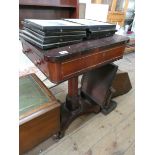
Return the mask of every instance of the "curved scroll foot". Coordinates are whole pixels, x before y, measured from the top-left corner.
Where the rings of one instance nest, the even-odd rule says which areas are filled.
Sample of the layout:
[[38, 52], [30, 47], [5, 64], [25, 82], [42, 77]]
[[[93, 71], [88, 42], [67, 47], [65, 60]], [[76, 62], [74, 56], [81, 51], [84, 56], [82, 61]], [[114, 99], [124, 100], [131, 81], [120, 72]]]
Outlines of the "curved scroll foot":
[[64, 132], [63, 131], [59, 131], [59, 132], [53, 135], [53, 140], [57, 142], [58, 141], [64, 136]]
[[117, 102], [116, 102], [112, 100], [111, 100], [108, 106], [108, 107], [101, 108], [103, 109], [101, 110], [104, 115], [106, 115], [113, 111], [117, 106]]

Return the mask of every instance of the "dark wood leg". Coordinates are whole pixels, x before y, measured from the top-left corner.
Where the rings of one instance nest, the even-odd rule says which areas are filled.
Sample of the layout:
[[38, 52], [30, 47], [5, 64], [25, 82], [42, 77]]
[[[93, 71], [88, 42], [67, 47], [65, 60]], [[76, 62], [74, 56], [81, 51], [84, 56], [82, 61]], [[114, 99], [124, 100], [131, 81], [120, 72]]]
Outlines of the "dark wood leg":
[[68, 95], [71, 96], [77, 96], [78, 94], [78, 76], [73, 78], [72, 78], [68, 80]]
[[69, 110], [73, 111], [79, 108], [78, 95], [78, 77], [75, 77], [69, 80], [68, 81], [68, 94], [66, 98], [66, 106]]

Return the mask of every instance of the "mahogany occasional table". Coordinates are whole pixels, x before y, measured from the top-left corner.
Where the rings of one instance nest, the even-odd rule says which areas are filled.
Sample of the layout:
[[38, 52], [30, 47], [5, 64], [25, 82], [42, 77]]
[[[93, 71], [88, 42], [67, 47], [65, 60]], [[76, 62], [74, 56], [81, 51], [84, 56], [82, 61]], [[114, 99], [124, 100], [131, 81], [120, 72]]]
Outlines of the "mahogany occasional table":
[[[100, 39], [92, 40], [85, 41], [80, 43], [58, 48], [48, 50], [44, 50], [40, 49], [26, 41], [22, 38], [20, 38], [23, 47], [23, 51], [28, 58], [47, 76], [49, 80], [57, 84], [62, 82], [68, 80], [68, 92], [65, 103], [61, 105], [60, 124], [60, 130], [55, 136], [55, 138], [61, 138], [64, 134], [64, 132], [69, 125], [74, 119], [83, 114], [92, 112], [97, 113], [101, 111], [105, 114], [107, 114], [113, 110], [116, 106], [116, 102], [111, 100], [114, 90], [112, 86], [113, 81], [115, 78], [118, 66], [111, 63], [122, 58], [125, 49], [126, 43], [130, 40], [126, 37], [118, 35], [113, 36]], [[78, 89], [78, 75], [84, 74], [82, 80], [81, 87], [82, 88]]]

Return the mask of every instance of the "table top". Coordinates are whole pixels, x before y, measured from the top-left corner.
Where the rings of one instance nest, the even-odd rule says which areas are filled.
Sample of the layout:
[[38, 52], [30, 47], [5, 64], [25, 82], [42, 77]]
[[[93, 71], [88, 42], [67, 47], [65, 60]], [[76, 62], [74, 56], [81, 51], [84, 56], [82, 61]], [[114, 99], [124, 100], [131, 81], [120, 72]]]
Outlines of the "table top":
[[91, 52], [92, 50], [97, 49], [101, 49], [99, 50], [105, 49], [109, 47], [111, 47], [118, 44], [126, 43], [129, 39], [128, 37], [117, 35], [115, 35], [111, 37], [108, 37], [100, 39], [85, 41], [81, 43], [75, 44], [72, 45], [59, 48], [58, 48], [51, 50], [46, 51], [46, 53], [44, 55], [47, 60], [52, 61], [59, 61], [70, 58], [82, 55], [83, 54], [87, 54]]
[[114, 34], [116, 35], [114, 35], [110, 37], [103, 38], [94, 40], [83, 41], [83, 42], [71, 45], [58, 48], [46, 50], [42, 50], [42, 49], [35, 47], [37, 46], [32, 45], [21, 38], [22, 43], [23, 41], [27, 43], [32, 47], [36, 49], [41, 53], [45, 56], [44, 57], [46, 60], [47, 61], [53, 62], [62, 61], [79, 56], [80, 56], [91, 53], [92, 51], [97, 49], [101, 51], [102, 50], [115, 46], [123, 44], [126, 44], [129, 40], [129, 38], [125, 36]]

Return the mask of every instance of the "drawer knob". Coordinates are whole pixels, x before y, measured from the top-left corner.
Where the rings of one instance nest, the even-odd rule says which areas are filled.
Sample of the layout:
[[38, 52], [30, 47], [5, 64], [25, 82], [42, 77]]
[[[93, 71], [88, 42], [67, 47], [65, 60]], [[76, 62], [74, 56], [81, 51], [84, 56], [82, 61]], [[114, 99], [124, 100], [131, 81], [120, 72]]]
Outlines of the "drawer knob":
[[25, 49], [25, 53], [27, 53], [31, 52], [31, 49], [29, 47], [26, 51]]
[[37, 61], [35, 59], [34, 63], [37, 67]]
[[34, 63], [36, 66], [39, 65], [41, 65], [41, 60], [35, 60]]
[[37, 64], [40, 65], [41, 64], [41, 60], [37, 60]]

